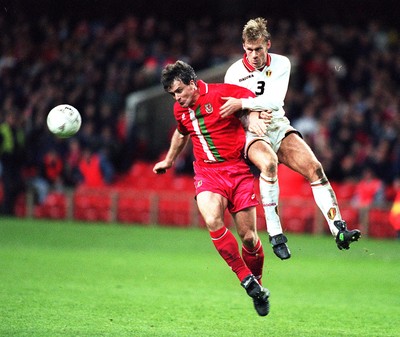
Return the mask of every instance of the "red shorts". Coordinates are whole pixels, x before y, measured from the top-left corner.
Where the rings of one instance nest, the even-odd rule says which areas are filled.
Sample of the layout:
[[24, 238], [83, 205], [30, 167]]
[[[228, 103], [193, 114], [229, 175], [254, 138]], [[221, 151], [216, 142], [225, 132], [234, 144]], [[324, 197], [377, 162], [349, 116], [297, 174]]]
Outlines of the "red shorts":
[[228, 208], [229, 212], [234, 213], [250, 207], [259, 205], [254, 189], [254, 177], [248, 166], [245, 162], [240, 161], [232, 164], [228, 164], [219, 166], [218, 164], [212, 164], [205, 166], [194, 162], [195, 182], [196, 194], [197, 196], [200, 192], [207, 191], [219, 194], [228, 200]]

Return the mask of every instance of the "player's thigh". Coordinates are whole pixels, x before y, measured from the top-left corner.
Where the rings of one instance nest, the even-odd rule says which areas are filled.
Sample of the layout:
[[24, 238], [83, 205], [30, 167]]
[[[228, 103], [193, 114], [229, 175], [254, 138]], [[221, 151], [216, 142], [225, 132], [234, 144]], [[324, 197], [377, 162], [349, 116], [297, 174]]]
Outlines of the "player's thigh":
[[295, 171], [303, 175], [308, 179], [315, 179], [312, 176], [317, 168], [321, 166], [315, 155], [310, 147], [297, 133], [292, 133], [285, 137], [282, 141], [281, 145], [278, 151], [278, 157], [279, 161]]
[[199, 211], [203, 218], [209, 230], [212, 231], [218, 230], [224, 226], [224, 214], [227, 207], [228, 202], [226, 198], [219, 194], [208, 191], [204, 191], [199, 193], [196, 197], [198, 207]]
[[249, 146], [247, 154], [248, 158], [262, 173], [274, 176], [276, 173], [276, 169], [278, 162], [278, 158], [270, 145], [266, 142], [262, 140], [258, 140]]
[[242, 242], [246, 242], [248, 246], [252, 246], [256, 244], [258, 238], [257, 234], [256, 219], [256, 207], [250, 207], [233, 214], [232, 214], [238, 235], [241, 237]]

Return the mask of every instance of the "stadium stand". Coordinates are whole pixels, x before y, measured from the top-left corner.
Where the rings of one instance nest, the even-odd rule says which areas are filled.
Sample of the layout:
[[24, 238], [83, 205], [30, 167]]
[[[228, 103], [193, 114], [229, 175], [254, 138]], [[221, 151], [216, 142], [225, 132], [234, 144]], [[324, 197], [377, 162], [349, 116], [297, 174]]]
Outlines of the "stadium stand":
[[[17, 117], [17, 125], [24, 133], [23, 160], [16, 161], [26, 184], [21, 187], [14, 208], [14, 215], [50, 218], [72, 218], [90, 221], [109, 221], [174, 224], [179, 226], [202, 225], [193, 205], [192, 179], [187, 175], [172, 171], [161, 177], [155, 177], [151, 171], [152, 164], [168, 146], [173, 123], [170, 112], [171, 102], [158, 85], [160, 70], [165, 63], [181, 58], [191, 63], [200, 74], [210, 81], [222, 81], [224, 70], [232, 59], [241, 55], [240, 31], [245, 19], [239, 16], [223, 20], [211, 17], [189, 18], [179, 26], [171, 20], [150, 15], [137, 16], [128, 13], [112, 20], [87, 18], [74, 19], [68, 16], [55, 20], [43, 13], [34, 19], [23, 13], [2, 12], [0, 16], [0, 30], [3, 34], [0, 40], [0, 124], [6, 125], [6, 115], [10, 113]], [[387, 190], [379, 205], [371, 204], [367, 219], [369, 235], [396, 236], [386, 225], [386, 216], [394, 197], [390, 192], [394, 180], [400, 176], [400, 61], [399, 28], [375, 19], [362, 24], [320, 22], [316, 27], [314, 22], [298, 18], [294, 20], [272, 18], [273, 52], [288, 55], [292, 62], [292, 74], [285, 106], [287, 115], [303, 134], [322, 162], [334, 187], [349, 227], [356, 227], [360, 219], [359, 211], [352, 203], [356, 186], [361, 180], [363, 168], [369, 167]], [[282, 218], [287, 230], [297, 232], [321, 232], [319, 216], [312, 204], [309, 186], [282, 166], [280, 170]], [[78, 107], [83, 117], [82, 129], [74, 139], [78, 144], [79, 150], [72, 153], [70, 145], [73, 140], [59, 140], [50, 135], [45, 126], [46, 114], [54, 105], [66, 102]], [[105, 185], [94, 191], [82, 187], [82, 177], [77, 164], [80, 154], [86, 147], [109, 160], [115, 173]], [[31, 190], [33, 179], [42, 174], [40, 169], [44, 156], [50, 149], [56, 150], [64, 160], [65, 172], [60, 185], [52, 186], [44, 203], [38, 203], [36, 192]], [[258, 211], [258, 225], [263, 228], [263, 214]], [[171, 201], [171, 195], [183, 199], [178, 202]], [[0, 146], [0, 163], [5, 150]], [[2, 201], [7, 191], [1, 190]]]

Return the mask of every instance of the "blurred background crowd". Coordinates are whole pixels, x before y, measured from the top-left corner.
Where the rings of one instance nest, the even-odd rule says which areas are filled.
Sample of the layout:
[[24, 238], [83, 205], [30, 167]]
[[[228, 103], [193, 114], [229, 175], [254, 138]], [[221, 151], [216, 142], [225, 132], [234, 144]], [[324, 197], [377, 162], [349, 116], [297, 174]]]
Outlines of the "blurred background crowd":
[[[40, 15], [31, 16], [28, 12], [4, 7], [0, 15], [0, 174], [4, 190], [2, 212], [11, 215], [15, 198], [20, 191], [32, 186], [37, 192], [37, 202], [41, 202], [50, 188], [74, 187], [84, 183], [94, 185], [111, 184], [126, 173], [136, 160], [147, 160], [145, 148], [135, 142], [135, 134], [126, 127], [126, 96], [133, 92], [159, 85], [160, 71], [165, 64], [180, 59], [190, 63], [197, 72], [242, 56], [241, 29], [249, 17], [264, 16], [269, 20], [272, 43], [271, 52], [288, 56], [292, 64], [292, 73], [284, 108], [293, 125], [300, 131], [321, 161], [330, 180], [337, 182], [369, 182], [376, 202], [392, 201], [400, 172], [400, 31], [395, 25], [372, 16], [368, 21], [352, 22], [325, 22], [317, 14], [306, 18], [271, 15], [267, 12], [255, 11], [229, 17], [202, 14], [174, 17], [161, 15], [149, 11], [146, 15], [130, 12], [108, 17], [77, 17], [58, 11], [56, 17], [42, 10]], [[79, 108], [82, 115], [82, 128], [76, 136], [67, 140], [57, 139], [46, 130], [46, 117], [51, 108], [64, 102]]]

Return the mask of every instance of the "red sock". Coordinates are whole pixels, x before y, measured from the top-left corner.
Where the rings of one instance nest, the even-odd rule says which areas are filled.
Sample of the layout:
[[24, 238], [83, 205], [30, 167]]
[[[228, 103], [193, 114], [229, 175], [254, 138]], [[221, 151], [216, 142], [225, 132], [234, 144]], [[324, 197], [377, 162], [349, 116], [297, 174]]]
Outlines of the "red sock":
[[253, 274], [259, 282], [261, 284], [262, 273], [263, 271], [264, 256], [263, 247], [260, 240], [258, 240], [258, 241], [254, 248], [250, 249], [246, 247], [243, 244], [242, 249], [242, 257], [244, 261]]
[[238, 244], [236, 238], [225, 226], [217, 231], [210, 232], [211, 239], [214, 245], [221, 256], [236, 274], [240, 281], [241, 281], [247, 276], [251, 274], [251, 270], [247, 267], [240, 254]]

